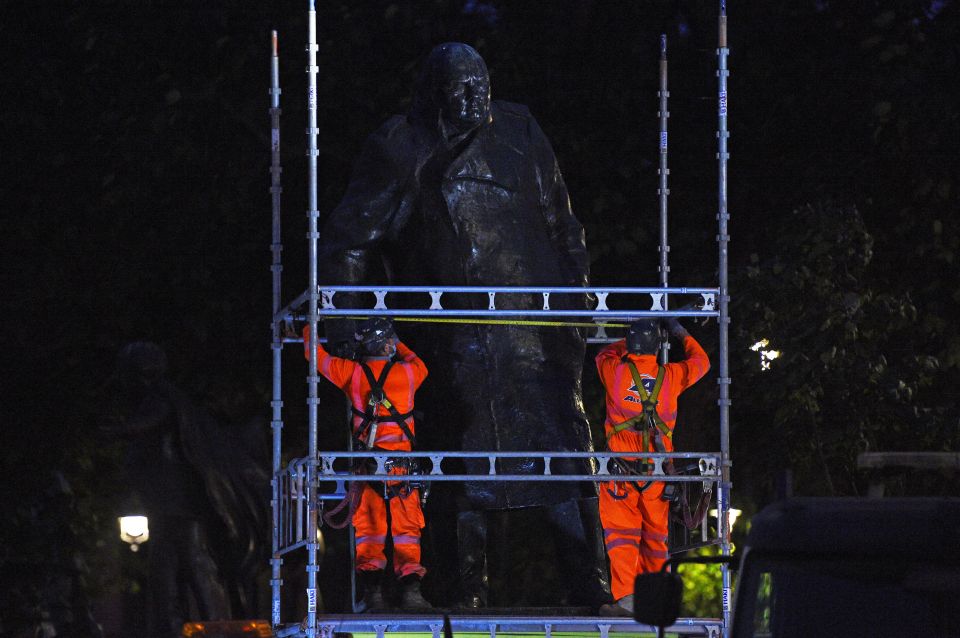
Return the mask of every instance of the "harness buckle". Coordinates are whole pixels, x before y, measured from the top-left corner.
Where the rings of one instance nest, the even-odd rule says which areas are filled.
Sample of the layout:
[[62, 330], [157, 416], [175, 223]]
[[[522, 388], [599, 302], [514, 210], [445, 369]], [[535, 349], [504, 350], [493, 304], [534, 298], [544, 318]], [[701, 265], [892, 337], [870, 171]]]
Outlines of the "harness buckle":
[[372, 388], [370, 394], [368, 401], [368, 406], [378, 406], [382, 404], [386, 401], [386, 396], [384, 390], [381, 388]]

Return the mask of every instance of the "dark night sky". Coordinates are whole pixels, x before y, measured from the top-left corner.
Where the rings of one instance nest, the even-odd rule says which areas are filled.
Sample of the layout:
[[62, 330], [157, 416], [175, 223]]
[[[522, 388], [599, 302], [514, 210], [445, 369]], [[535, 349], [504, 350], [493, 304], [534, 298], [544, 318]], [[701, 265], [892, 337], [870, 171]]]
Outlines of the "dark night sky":
[[[5, 498], [27, 503], [44, 492], [46, 468], [62, 468], [95, 501], [110, 458], [96, 428], [115, 354], [130, 339], [152, 339], [167, 347], [175, 380], [226, 423], [268, 413], [269, 387], [270, 238], [268, 80], [269, 30], [280, 31], [283, 119], [285, 301], [305, 288], [305, 2], [13, 2], [0, 8], [3, 63], [0, 127], [3, 136], [0, 234], [4, 307], [2, 432]], [[909, 406], [922, 434], [886, 438], [864, 426], [849, 438], [904, 441], [925, 449], [958, 449], [956, 383], [960, 362], [957, 205], [960, 134], [960, 8], [953, 0], [849, 1], [730, 2], [731, 268], [737, 305], [732, 343], [739, 354], [761, 333], [781, 336], [783, 372], [761, 377], [734, 355], [734, 410], [747, 444], [762, 445], [759, 419], [804, 431], [806, 419], [839, 413], [830, 405]], [[491, 68], [494, 97], [528, 104], [555, 147], [577, 215], [586, 224], [596, 283], [650, 285], [656, 283], [657, 35], [670, 37], [672, 280], [685, 286], [712, 285], [716, 260], [715, 60], [716, 5], [694, 2], [427, 0], [420, 2], [319, 2], [321, 212], [337, 204], [363, 138], [390, 114], [404, 110], [419, 60], [439, 41], [462, 40], [477, 47]], [[818, 239], [793, 211], [808, 204], [856, 211], [870, 237], [872, 260], [843, 283], [842, 271], [851, 228]], [[845, 346], [846, 367], [836, 367], [821, 355], [836, 345], [828, 327], [836, 299], [852, 293], [870, 311], [858, 339]], [[852, 396], [815, 395], [816, 411], [792, 393], [817, 375], [850, 381]], [[834, 289], [809, 284], [804, 271], [828, 283], [837, 273]], [[778, 283], [784, 287], [767, 300], [751, 297]], [[713, 381], [693, 403], [712, 403]], [[867, 380], [882, 354], [890, 361]], [[896, 381], [916, 387], [906, 399]], [[806, 250], [820, 240], [836, 249]]]

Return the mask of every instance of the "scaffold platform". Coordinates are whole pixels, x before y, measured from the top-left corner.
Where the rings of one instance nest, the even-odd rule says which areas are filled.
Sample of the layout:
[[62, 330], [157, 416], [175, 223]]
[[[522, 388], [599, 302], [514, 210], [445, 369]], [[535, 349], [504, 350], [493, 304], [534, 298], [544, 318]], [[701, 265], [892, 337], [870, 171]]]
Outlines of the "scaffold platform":
[[[649, 638], [656, 635], [657, 629], [626, 618], [610, 618], [591, 616], [567, 616], [557, 614], [558, 609], [549, 608], [505, 609], [489, 609], [482, 615], [467, 615], [455, 610], [450, 616], [440, 613], [428, 615], [377, 614], [349, 615], [319, 615], [317, 619], [317, 634], [322, 638], [402, 638], [443, 638], [445, 619], [451, 633], [458, 638], [512, 638], [526, 636], [564, 637], [633, 638]], [[665, 630], [669, 636], [701, 636], [712, 638], [720, 637], [723, 621], [718, 619], [682, 618]], [[302, 635], [300, 625], [295, 625], [275, 632], [278, 637]]]

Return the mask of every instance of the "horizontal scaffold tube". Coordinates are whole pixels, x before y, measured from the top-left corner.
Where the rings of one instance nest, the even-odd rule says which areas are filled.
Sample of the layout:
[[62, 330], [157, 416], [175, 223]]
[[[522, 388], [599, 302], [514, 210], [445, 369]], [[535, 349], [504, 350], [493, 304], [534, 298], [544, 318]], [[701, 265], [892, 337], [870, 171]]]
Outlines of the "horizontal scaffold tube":
[[324, 309], [320, 311], [321, 317], [337, 317], [341, 318], [355, 316], [359, 311], [372, 316], [428, 317], [440, 314], [469, 317], [510, 316], [549, 316], [594, 317], [599, 312], [609, 313], [614, 318], [621, 318], [625, 320], [642, 317], [717, 317], [718, 312], [710, 310], [651, 310], [647, 309], [585, 310], [500, 309], [490, 310], [460, 309], [426, 310], [396, 308], [374, 309]]
[[[388, 460], [413, 459], [429, 459], [431, 467], [422, 473], [405, 475], [416, 481], [581, 481], [604, 482], [612, 480], [621, 481], [645, 481], [653, 479], [666, 482], [690, 482], [719, 479], [719, 455], [713, 453], [679, 452], [643, 454], [642, 459], [651, 466], [649, 470], [636, 474], [611, 473], [609, 463], [615, 459], [636, 460], [636, 453], [610, 452], [475, 452], [399, 451], [381, 452], [320, 451], [317, 461], [302, 459], [294, 460], [283, 474], [303, 473], [310, 467], [318, 467], [318, 476], [347, 481], [378, 480], [398, 480], [398, 475], [389, 473], [386, 466]], [[532, 458], [544, 461], [543, 471], [537, 474], [497, 474], [496, 460]], [[465, 474], [443, 474], [442, 461], [453, 458], [465, 458], [484, 459], [488, 461], [487, 473]], [[598, 471], [593, 474], [552, 474], [551, 464], [554, 459], [589, 459], [598, 462]], [[376, 473], [355, 475], [334, 468], [334, 462], [340, 460], [368, 459], [376, 462]], [[667, 474], [662, 466], [667, 460], [684, 461], [696, 460], [699, 473], [694, 475]]]
[[529, 475], [525, 474], [513, 475], [466, 474], [448, 475], [415, 474], [405, 475], [382, 473], [358, 475], [337, 473], [319, 474], [320, 480], [333, 479], [349, 482], [362, 481], [385, 481], [444, 482], [460, 481], [483, 482], [525, 482], [534, 481], [557, 482], [569, 481], [592, 482], [647, 482], [651, 481], [662, 482], [691, 482], [720, 481], [719, 475], [668, 475], [664, 474], [636, 475], [593, 474], [573, 475]]
[[[527, 287], [440, 287], [418, 286], [331, 286], [319, 288], [321, 299], [317, 311], [321, 317], [346, 317], [356, 314], [403, 317], [467, 316], [478, 317], [588, 317], [598, 319], [595, 315], [603, 315], [602, 320], [630, 320], [641, 317], [717, 317], [717, 288], [675, 287], [671, 288], [635, 287], [631, 288]], [[305, 313], [302, 306], [308, 303], [309, 291], [300, 295], [292, 302], [275, 314], [274, 319], [277, 323], [301, 318]], [[454, 295], [462, 301], [464, 295], [485, 296], [487, 308], [444, 308], [444, 295]], [[551, 297], [573, 296], [583, 301], [585, 294], [593, 308], [585, 308], [580, 302], [577, 310], [551, 307]], [[337, 307], [337, 293], [370, 295], [374, 296], [373, 307], [357, 307], [356, 297], [349, 298], [350, 307]], [[649, 306], [644, 308], [609, 308], [608, 303], [611, 298], [624, 305], [623, 297], [633, 297], [639, 295], [649, 296]], [[497, 303], [505, 298], [510, 299], [512, 295], [524, 295], [529, 308], [498, 308]], [[667, 310], [669, 295], [692, 295], [698, 297], [693, 303], [675, 304], [677, 310]], [[391, 302], [402, 296], [404, 308], [389, 308], [386, 303], [389, 294]], [[425, 307], [417, 308], [410, 307], [414, 301]], [[533, 302], [529, 297], [538, 295], [540, 300]], [[636, 304], [635, 299], [626, 303]]]
[[447, 293], [470, 293], [481, 294], [489, 292], [499, 293], [519, 293], [523, 294], [542, 293], [563, 293], [572, 294], [595, 293], [646, 294], [657, 293], [690, 294], [716, 293], [719, 289], [706, 287], [671, 287], [667, 288], [653, 287], [453, 287], [431, 286], [375, 286], [320, 286], [321, 292], [375, 292], [382, 291], [398, 293], [426, 293], [437, 291]]

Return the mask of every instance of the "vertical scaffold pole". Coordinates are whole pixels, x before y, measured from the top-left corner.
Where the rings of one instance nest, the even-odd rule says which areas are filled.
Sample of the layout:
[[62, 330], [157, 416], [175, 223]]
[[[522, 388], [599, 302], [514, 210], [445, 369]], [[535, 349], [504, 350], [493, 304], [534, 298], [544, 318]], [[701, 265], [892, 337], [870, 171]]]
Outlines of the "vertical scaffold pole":
[[[728, 109], [727, 82], [729, 74], [728, 64], [726, 0], [721, 0], [718, 23], [718, 133], [718, 200], [719, 294], [719, 407], [721, 446], [721, 481], [718, 493], [718, 506], [722, 555], [730, 556], [730, 537], [729, 518], [731, 481], [730, 474], [730, 425], [729, 328], [728, 245], [730, 238], [728, 231], [729, 216], [727, 202], [728, 184], [727, 180], [728, 148]], [[722, 564], [722, 600], [725, 638], [730, 636], [731, 604], [731, 579], [729, 567]]]
[[276, 628], [280, 623], [281, 565], [279, 527], [279, 510], [281, 498], [278, 476], [281, 464], [282, 409], [281, 378], [281, 357], [283, 345], [279, 322], [276, 318], [281, 306], [282, 239], [281, 232], [281, 205], [280, 122], [279, 98], [281, 93], [279, 82], [278, 38], [275, 29], [271, 34], [272, 55], [271, 60], [270, 114], [271, 126], [271, 186], [270, 190], [272, 202], [272, 286], [273, 300], [272, 345], [273, 365], [272, 402], [272, 480], [272, 556], [271, 561], [272, 625]]
[[310, 356], [308, 377], [308, 434], [307, 499], [308, 514], [306, 547], [307, 551], [307, 638], [316, 638], [318, 593], [317, 584], [318, 563], [317, 558], [318, 546], [317, 477], [315, 463], [317, 459], [317, 427], [318, 381], [316, 359], [318, 335], [318, 306], [319, 300], [317, 274], [318, 224], [318, 201], [317, 174], [318, 170], [317, 81], [318, 68], [317, 63], [318, 46], [317, 41], [315, 0], [308, 0], [308, 68], [308, 124], [307, 128], [308, 148], [308, 209], [307, 213], [309, 225], [308, 240], [309, 278], [309, 320], [310, 329], [309, 348]]
[[[661, 287], [668, 288], [669, 270], [668, 260], [669, 247], [668, 240], [668, 198], [669, 194], [668, 183], [668, 123], [669, 113], [668, 108], [667, 57], [666, 49], [667, 43], [666, 34], [661, 34], [660, 39], [659, 84], [659, 120], [660, 126], [659, 133], [659, 189], [658, 187], [660, 219], [659, 270]], [[658, 359], [661, 364], [666, 364], [669, 359], [669, 339], [663, 338]], [[664, 309], [668, 309], [668, 298], [664, 294], [663, 303]]]

